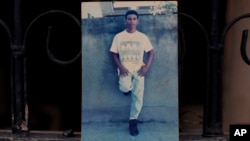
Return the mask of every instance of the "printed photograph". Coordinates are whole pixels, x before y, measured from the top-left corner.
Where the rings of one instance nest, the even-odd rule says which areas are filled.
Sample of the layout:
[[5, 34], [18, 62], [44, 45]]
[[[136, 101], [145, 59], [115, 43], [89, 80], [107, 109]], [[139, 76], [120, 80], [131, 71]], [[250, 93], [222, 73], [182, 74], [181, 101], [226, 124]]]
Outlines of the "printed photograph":
[[106, 1], [104, 2], [81, 2], [82, 50], [82, 104], [81, 127], [81, 141], [109, 141], [113, 140], [120, 141], [131, 141], [129, 140], [146, 141], [158, 140], [165, 141], [179, 141], [178, 102], [178, 30], [177, 1]]

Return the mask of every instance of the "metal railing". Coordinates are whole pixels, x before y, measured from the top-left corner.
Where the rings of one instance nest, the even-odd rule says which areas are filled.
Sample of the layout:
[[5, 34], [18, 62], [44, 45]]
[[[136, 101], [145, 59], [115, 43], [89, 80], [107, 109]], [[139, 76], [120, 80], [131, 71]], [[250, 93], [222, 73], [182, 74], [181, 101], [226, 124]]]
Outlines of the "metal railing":
[[[26, 76], [27, 78], [26, 69], [26, 59], [25, 61], [26, 53], [25, 55], [26, 49], [27, 37], [31, 28], [32, 27], [34, 23], [38, 22], [40, 18], [44, 17], [49, 15], [58, 14], [62, 15], [70, 19], [76, 23], [76, 26], [78, 26], [80, 31], [81, 31], [81, 24], [79, 20], [73, 15], [65, 11], [59, 10], [52, 10], [43, 13], [36, 17], [29, 25], [25, 32], [23, 41], [19, 42], [13, 40], [15, 39], [11, 33], [10, 29], [5, 22], [0, 19], [0, 26], [2, 26], [6, 32], [9, 39], [11, 51], [11, 99], [12, 97], [11, 104], [11, 110], [12, 116], [11, 114], [12, 122], [12, 132], [15, 133], [29, 133], [28, 123], [29, 119], [28, 118], [29, 112], [27, 98], [27, 83]], [[72, 63], [79, 59], [81, 55], [81, 48], [79, 51], [72, 59], [68, 60], [61, 60], [59, 59], [51, 52], [49, 43], [50, 43], [51, 34], [52, 26], [48, 26], [48, 33], [46, 43], [46, 52], [49, 59], [55, 63], [62, 65], [67, 65]], [[17, 27], [18, 26], [17, 25], [16, 30], [22, 30]], [[17, 14], [15, 14], [15, 16], [20, 16]], [[16, 23], [20, 23], [20, 20], [19, 22]]]
[[[222, 127], [222, 107], [220, 101], [222, 97], [222, 92], [215, 92], [217, 87], [216, 85], [222, 83], [221, 78], [222, 78], [222, 74], [219, 75], [216, 73], [221, 72], [221, 57], [223, 54], [224, 45], [225, 39], [227, 33], [233, 25], [240, 21], [241, 19], [248, 18], [250, 17], [250, 13], [243, 14], [237, 17], [227, 24], [224, 28], [220, 37], [219, 42], [215, 45], [210, 45], [208, 35], [205, 29], [200, 22], [193, 17], [187, 14], [179, 12], [173, 14], [177, 14], [182, 17], [185, 17], [194, 22], [201, 30], [203, 34], [202, 36], [205, 38], [205, 45], [206, 55], [205, 53], [206, 59], [206, 74], [205, 72], [206, 83], [205, 90], [206, 88], [205, 94], [203, 118], [203, 136], [208, 137], [215, 136], [219, 136], [223, 134]], [[248, 56], [247, 53], [247, 49], [246, 45], [247, 45], [248, 30], [246, 29], [242, 31], [242, 37], [240, 46], [240, 50], [241, 56], [243, 60], [246, 64], [250, 65], [250, 61]], [[179, 46], [179, 48], [182, 48], [179, 55], [179, 63], [181, 64], [184, 57], [187, 49], [183, 49], [183, 47], [185, 48], [186, 47], [185, 43], [181, 45], [184, 47]], [[212, 59], [216, 59], [212, 61], [216, 61], [220, 64], [217, 66], [218, 64], [215, 65], [209, 61]], [[181, 32], [180, 35], [179, 39], [183, 42], [183, 35]], [[218, 66], [211, 71], [210, 67]], [[211, 83], [211, 81], [216, 81], [216, 83]], [[210, 89], [215, 89], [214, 91], [208, 90]]]
[[[25, 31], [23, 43], [17, 42], [13, 40], [17, 37], [13, 38], [12, 34], [9, 28], [5, 22], [0, 19], [0, 24], [6, 32], [9, 39], [12, 57], [11, 60], [11, 69], [12, 105], [12, 129], [13, 133], [18, 133], [29, 132], [28, 125], [28, 108], [26, 86], [27, 88], [27, 83], [25, 79], [26, 75], [25, 56], [26, 42], [26, 38], [32, 25], [36, 22], [42, 17], [49, 15], [58, 14], [64, 15], [74, 21], [81, 31], [81, 25], [79, 21], [71, 14], [67, 12], [58, 10], [51, 10], [43, 13], [35, 18], [29, 25], [26, 31]], [[249, 13], [237, 17], [225, 27], [222, 33], [221, 39], [216, 48], [215, 48], [209, 44], [209, 39], [208, 35], [206, 31], [199, 21], [187, 14], [179, 12], [177, 12], [178, 15], [186, 17], [191, 20], [195, 22], [202, 31], [205, 39], [206, 61], [207, 65], [206, 80], [206, 89], [213, 88], [209, 82], [215, 77], [209, 77], [218, 72], [210, 72], [210, 53], [215, 52], [216, 59], [220, 58], [221, 54], [224, 44], [225, 36], [227, 32], [235, 23], [244, 18], [250, 17]], [[212, 115], [214, 115], [213, 111], [222, 110], [219, 101], [210, 101], [208, 96], [204, 103], [205, 103], [204, 110], [204, 116], [203, 135], [208, 136], [221, 135], [222, 133], [221, 125], [222, 123], [221, 119]], [[53, 28], [50, 25], [48, 28], [48, 33], [46, 43], [46, 47], [48, 56], [50, 60], [58, 64], [62, 65], [66, 65], [72, 63], [78, 59], [81, 54], [81, 49], [72, 59], [68, 60], [61, 60], [55, 57], [55, 56], [50, 50], [50, 41], [51, 33]], [[250, 65], [250, 61], [246, 49], [248, 30], [244, 30], [242, 34], [241, 51], [241, 55], [244, 62]], [[209, 92], [204, 95], [209, 96], [209, 95], [216, 96], [211, 91], [207, 91]], [[179, 58], [183, 59], [185, 51], [181, 53]], [[209, 107], [212, 102], [215, 106]], [[211, 114], [206, 108], [210, 108]], [[17, 12], [15, 16], [19, 16]], [[223, 95], [220, 92], [219, 95]], [[216, 60], [219, 62], [221, 60]], [[216, 83], [221, 83], [220, 81]], [[219, 68], [215, 68], [215, 70]]]

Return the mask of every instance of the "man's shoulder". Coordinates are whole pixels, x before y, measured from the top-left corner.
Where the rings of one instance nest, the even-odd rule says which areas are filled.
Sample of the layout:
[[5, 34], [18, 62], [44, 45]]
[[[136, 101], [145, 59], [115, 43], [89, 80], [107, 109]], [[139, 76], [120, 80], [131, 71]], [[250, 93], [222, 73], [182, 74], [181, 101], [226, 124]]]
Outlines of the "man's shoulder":
[[117, 33], [114, 35], [114, 38], [120, 38], [124, 35], [124, 31], [121, 31]]

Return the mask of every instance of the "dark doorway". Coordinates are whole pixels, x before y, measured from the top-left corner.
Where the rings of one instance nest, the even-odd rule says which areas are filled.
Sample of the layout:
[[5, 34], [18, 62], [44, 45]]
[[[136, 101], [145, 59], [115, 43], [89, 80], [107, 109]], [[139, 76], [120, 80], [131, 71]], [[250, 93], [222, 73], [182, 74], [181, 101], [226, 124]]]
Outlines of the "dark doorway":
[[[27, 87], [29, 111], [29, 124], [31, 130], [61, 130], [72, 129], [80, 131], [81, 123], [81, 60], [80, 56], [73, 62], [64, 64], [58, 63], [55, 59], [61, 60], [62, 62], [70, 60], [79, 54], [81, 50], [81, 30], [75, 23], [62, 15], [52, 14], [38, 20], [31, 27], [26, 39], [27, 59]], [[50, 34], [49, 41], [48, 40], [48, 34]], [[55, 58], [51, 58], [51, 53]]]
[[0, 122], [0, 129], [11, 129], [11, 78], [10, 53], [10, 45], [9, 38], [7, 34], [5, 29], [2, 27], [0, 27], [0, 70]]

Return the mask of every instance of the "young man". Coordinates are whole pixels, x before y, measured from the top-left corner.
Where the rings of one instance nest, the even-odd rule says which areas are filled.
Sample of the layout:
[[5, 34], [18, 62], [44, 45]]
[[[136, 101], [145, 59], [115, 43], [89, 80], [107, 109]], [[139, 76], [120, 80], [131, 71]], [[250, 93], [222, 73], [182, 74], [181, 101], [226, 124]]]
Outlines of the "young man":
[[[119, 80], [119, 87], [122, 92], [126, 95], [131, 94], [132, 99], [130, 112], [129, 123], [129, 129], [131, 136], [135, 136], [139, 134], [137, 127], [137, 120], [143, 105], [144, 85], [144, 77], [149, 69], [153, 59], [154, 54], [152, 45], [150, 41], [146, 35], [138, 31], [137, 32], [137, 27], [139, 20], [139, 16], [137, 12], [133, 10], [126, 11], [125, 17], [126, 29], [115, 36], [110, 50], [115, 63], [118, 68]], [[143, 60], [144, 52], [149, 55], [146, 63], [144, 64]]]

